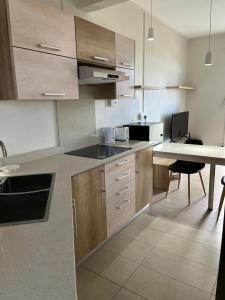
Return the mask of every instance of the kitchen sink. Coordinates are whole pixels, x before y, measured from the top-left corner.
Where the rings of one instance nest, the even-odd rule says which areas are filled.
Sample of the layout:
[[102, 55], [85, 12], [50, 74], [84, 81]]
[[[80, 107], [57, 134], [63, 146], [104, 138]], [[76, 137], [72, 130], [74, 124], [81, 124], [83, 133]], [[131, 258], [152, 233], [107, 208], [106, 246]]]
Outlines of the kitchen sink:
[[38, 191], [46, 189], [50, 189], [52, 180], [53, 174], [40, 174], [36, 175], [17, 176], [13, 177], [0, 177], [0, 193], [23, 193], [35, 191]]
[[48, 220], [51, 200], [53, 190], [55, 175], [53, 172], [48, 174], [40, 174], [20, 176], [0, 177], [0, 226], [20, 224], [24, 223], [39, 222], [43, 222]]

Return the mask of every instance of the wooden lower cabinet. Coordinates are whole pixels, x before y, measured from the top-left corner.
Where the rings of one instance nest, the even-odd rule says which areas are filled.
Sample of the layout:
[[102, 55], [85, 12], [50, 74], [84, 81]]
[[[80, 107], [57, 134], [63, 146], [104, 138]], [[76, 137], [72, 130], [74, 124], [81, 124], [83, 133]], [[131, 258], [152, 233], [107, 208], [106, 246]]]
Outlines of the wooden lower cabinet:
[[106, 198], [104, 190], [105, 189], [104, 182], [104, 165], [103, 167], [99, 167], [83, 173], [76, 176], [72, 177], [72, 194], [75, 201], [74, 215], [75, 233], [75, 247], [76, 263], [77, 263], [92, 250], [99, 244], [107, 238], [106, 215]]
[[136, 174], [135, 178], [136, 184], [136, 212], [140, 211], [144, 207], [151, 202], [153, 190], [153, 152], [152, 147], [150, 147], [143, 150], [136, 152], [136, 163], [135, 161], [136, 168], [135, 166]]

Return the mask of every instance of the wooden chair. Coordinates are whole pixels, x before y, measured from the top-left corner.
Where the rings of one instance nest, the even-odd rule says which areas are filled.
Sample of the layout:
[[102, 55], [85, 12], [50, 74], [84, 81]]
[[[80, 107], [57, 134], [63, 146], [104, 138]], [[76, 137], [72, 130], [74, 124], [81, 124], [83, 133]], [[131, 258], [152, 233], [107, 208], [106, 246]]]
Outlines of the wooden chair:
[[[205, 166], [205, 164], [178, 160], [173, 164], [169, 166], [170, 173], [170, 177], [168, 189], [166, 194], [166, 198], [167, 197], [169, 190], [170, 182], [172, 178], [173, 173], [179, 173], [178, 188], [178, 190], [180, 186], [181, 174], [187, 174], [188, 176], [188, 202], [190, 206], [190, 175], [192, 174], [199, 173], [200, 178], [205, 197], [206, 195], [206, 193], [204, 184], [202, 176], [201, 171]], [[196, 139], [190, 139], [185, 142], [186, 144], [190, 144], [203, 145], [203, 144], [202, 140]]]
[[223, 185], [223, 189], [221, 195], [219, 206], [218, 210], [217, 221], [218, 221], [220, 214], [221, 211], [223, 206], [225, 195], [225, 175], [223, 178], [222, 176], [221, 183]]

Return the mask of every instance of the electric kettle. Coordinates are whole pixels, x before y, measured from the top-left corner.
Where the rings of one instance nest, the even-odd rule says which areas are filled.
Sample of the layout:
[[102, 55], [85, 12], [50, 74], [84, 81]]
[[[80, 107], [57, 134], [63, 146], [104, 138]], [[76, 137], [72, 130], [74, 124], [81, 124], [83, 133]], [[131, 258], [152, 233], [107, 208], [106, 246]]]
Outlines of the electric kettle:
[[114, 127], [107, 127], [102, 129], [103, 135], [103, 139], [104, 143], [108, 144], [115, 143], [116, 138], [118, 133], [116, 128]]

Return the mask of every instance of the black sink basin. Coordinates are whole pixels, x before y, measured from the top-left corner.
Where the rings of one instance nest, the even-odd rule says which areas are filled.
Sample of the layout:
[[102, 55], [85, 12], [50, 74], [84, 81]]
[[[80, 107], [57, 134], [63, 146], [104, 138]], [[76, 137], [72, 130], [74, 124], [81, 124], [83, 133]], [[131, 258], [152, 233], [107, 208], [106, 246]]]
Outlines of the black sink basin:
[[19, 176], [11, 177], [1, 177], [0, 180], [0, 193], [22, 193], [38, 191], [48, 189], [50, 189], [52, 180], [53, 174], [40, 174], [36, 175]]
[[53, 189], [55, 174], [48, 174], [28, 175], [24, 176], [4, 177], [0, 177], [0, 226], [15, 224], [27, 223], [34, 222], [42, 222], [48, 220], [50, 205], [51, 197]]

